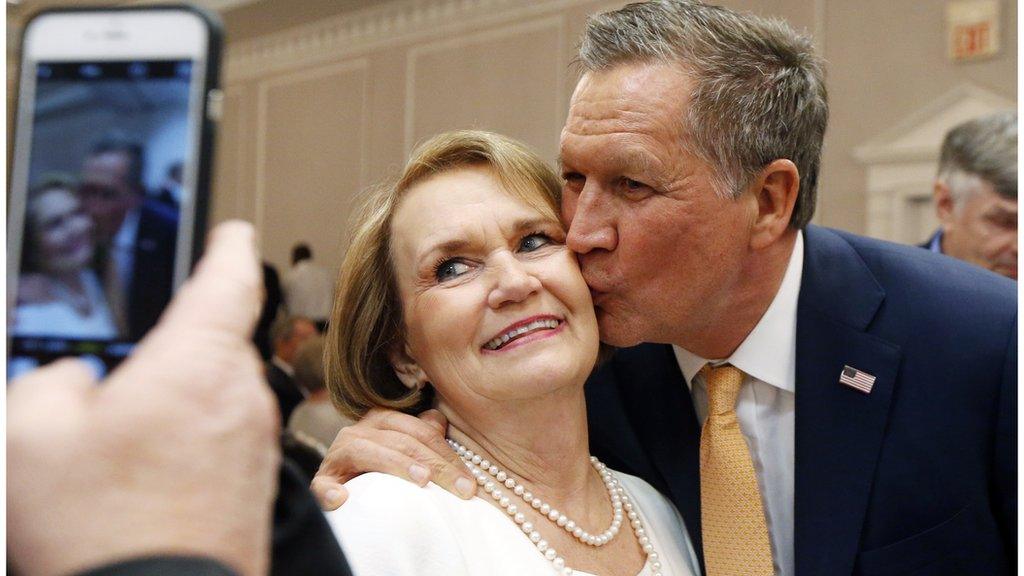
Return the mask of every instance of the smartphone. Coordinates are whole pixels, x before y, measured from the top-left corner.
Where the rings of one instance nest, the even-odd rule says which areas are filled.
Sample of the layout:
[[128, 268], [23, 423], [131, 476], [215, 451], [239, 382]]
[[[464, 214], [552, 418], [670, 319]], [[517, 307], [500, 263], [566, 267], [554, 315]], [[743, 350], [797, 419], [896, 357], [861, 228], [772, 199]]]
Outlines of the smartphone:
[[51, 10], [39, 13], [27, 23], [22, 40], [16, 124], [8, 200], [8, 379], [63, 356], [78, 356], [90, 362], [101, 376], [123, 360], [159, 317], [175, 288], [185, 280], [199, 253], [205, 229], [213, 134], [222, 99], [217, 86], [222, 30], [214, 15], [186, 6], [143, 7]]

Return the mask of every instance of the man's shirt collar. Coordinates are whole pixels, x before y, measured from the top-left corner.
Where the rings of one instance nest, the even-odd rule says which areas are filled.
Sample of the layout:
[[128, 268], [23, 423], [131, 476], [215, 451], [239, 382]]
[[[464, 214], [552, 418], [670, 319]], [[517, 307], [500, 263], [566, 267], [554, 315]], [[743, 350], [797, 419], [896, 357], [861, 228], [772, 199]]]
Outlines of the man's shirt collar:
[[133, 249], [135, 243], [141, 215], [141, 208], [134, 208], [127, 213], [118, 231], [114, 237], [112, 243], [115, 248], [123, 250]]
[[928, 249], [932, 252], [942, 254], [942, 241], [943, 233], [941, 229], [935, 233], [931, 239], [928, 245]]
[[286, 362], [282, 359], [276, 355], [273, 355], [271, 359], [272, 364], [277, 367], [290, 377], [294, 377], [294, 370], [293, 366]]

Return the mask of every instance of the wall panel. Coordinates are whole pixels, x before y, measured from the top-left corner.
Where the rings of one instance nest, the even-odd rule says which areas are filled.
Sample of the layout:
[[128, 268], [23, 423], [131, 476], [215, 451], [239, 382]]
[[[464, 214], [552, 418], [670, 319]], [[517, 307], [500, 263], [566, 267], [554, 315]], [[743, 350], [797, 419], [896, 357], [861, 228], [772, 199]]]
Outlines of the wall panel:
[[552, 163], [557, 157], [557, 143], [563, 113], [564, 59], [561, 54], [564, 18], [557, 16], [417, 46], [409, 51], [406, 76], [405, 151], [410, 151], [416, 142], [442, 131], [465, 128], [487, 129], [520, 139], [535, 147]]
[[318, 260], [332, 268], [338, 265], [343, 252], [342, 239], [355, 194], [365, 185], [368, 87], [368, 71], [365, 59], [341, 64], [308, 70], [261, 83], [259, 89], [256, 149], [256, 201], [255, 222], [263, 242], [263, 251], [266, 258], [281, 267], [287, 263], [292, 245], [298, 241], [309, 241]]

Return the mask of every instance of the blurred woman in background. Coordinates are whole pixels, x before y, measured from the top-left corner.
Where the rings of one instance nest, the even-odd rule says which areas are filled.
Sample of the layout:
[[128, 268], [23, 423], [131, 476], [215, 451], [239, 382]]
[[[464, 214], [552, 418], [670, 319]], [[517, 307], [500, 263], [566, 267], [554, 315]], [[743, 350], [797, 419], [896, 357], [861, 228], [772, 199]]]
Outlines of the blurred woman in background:
[[14, 309], [13, 336], [47, 336], [80, 339], [108, 340], [118, 338], [119, 331], [101, 281], [92, 267], [96, 254], [92, 220], [84, 210], [70, 179], [52, 178], [30, 190], [28, 197], [21, 258], [18, 292], [33, 293], [31, 301], [21, 298], [22, 303]]

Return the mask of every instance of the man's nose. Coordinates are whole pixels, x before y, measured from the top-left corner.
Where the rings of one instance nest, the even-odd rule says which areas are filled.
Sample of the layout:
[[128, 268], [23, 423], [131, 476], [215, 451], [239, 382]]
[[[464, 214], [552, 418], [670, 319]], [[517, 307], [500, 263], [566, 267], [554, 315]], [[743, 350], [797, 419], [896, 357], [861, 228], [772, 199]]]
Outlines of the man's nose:
[[564, 211], [568, 219], [567, 223], [568, 229], [566, 244], [572, 251], [581, 254], [586, 254], [594, 250], [613, 251], [617, 244], [617, 235], [608, 201], [604, 194], [588, 183], [577, 197], [567, 200]]
[[541, 288], [541, 282], [525, 263], [521, 262], [512, 253], [504, 253], [495, 257], [497, 261], [492, 273], [495, 275], [494, 284], [488, 295], [488, 305], [492, 308], [498, 308], [506, 304], [525, 301], [530, 295], [537, 293]]

